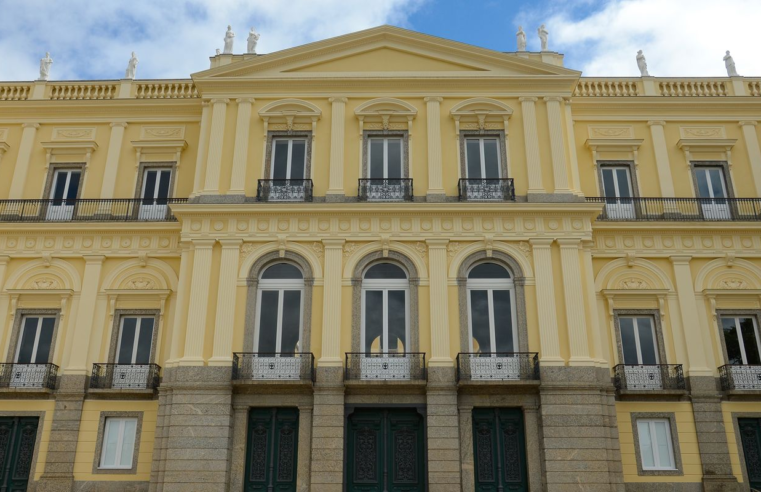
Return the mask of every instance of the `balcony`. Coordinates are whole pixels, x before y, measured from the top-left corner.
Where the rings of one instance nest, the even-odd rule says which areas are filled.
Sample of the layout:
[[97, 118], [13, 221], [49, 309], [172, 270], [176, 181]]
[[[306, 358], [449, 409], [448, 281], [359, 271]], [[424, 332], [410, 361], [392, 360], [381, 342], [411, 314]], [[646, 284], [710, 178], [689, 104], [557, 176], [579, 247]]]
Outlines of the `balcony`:
[[730, 364], [719, 367], [719, 372], [722, 390], [726, 391], [741, 390], [752, 390], [761, 391], [761, 365], [728, 365]]
[[413, 201], [413, 183], [411, 178], [392, 178], [390, 179], [359, 179], [359, 184], [358, 199], [361, 201], [384, 202], [395, 201]]
[[32, 364], [2, 363], [0, 366], [0, 388], [21, 389], [41, 389], [54, 390], [56, 386], [57, 375], [59, 368], [56, 364]]
[[614, 384], [617, 390], [622, 391], [684, 391], [686, 389], [682, 366], [681, 364], [671, 365], [629, 365], [619, 364], [614, 367]]
[[314, 358], [313, 353], [233, 353], [232, 380], [240, 382], [247, 381], [297, 381], [313, 383], [315, 381]]
[[346, 353], [345, 381], [391, 381], [414, 382], [426, 382], [425, 353]]
[[459, 180], [459, 197], [460, 201], [515, 201], [515, 191], [513, 178], [468, 178]]
[[645, 198], [587, 197], [586, 201], [590, 203], [604, 203], [604, 208], [598, 219], [606, 221], [744, 221], [761, 221], [761, 198], [727, 198], [717, 199], [695, 198]]
[[0, 222], [138, 222], [142, 221], [159, 222], [177, 221], [170, 211], [169, 205], [179, 203], [187, 203], [187, 198], [170, 198], [166, 199], [60, 199], [0, 200]]
[[90, 381], [90, 388], [104, 390], [153, 390], [159, 387], [161, 367], [155, 364], [127, 364], [97, 363], [93, 365], [93, 369]]
[[260, 179], [258, 182], [257, 197], [257, 201], [266, 202], [311, 202], [313, 198], [313, 183], [311, 179]]
[[530, 352], [523, 353], [507, 352], [497, 353], [459, 353], [456, 360], [457, 364], [456, 378], [458, 383], [470, 382], [493, 381], [507, 382], [514, 381], [539, 381], [540, 375], [538, 353]]

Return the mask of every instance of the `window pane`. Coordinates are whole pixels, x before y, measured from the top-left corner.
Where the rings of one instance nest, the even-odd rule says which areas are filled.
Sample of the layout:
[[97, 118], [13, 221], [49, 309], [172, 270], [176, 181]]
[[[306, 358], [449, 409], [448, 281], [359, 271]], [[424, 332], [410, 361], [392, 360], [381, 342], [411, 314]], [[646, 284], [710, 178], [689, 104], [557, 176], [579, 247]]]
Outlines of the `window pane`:
[[642, 466], [646, 469], [655, 467], [655, 461], [653, 447], [651, 440], [649, 421], [638, 421], [637, 424]]
[[155, 195], [155, 191], [157, 175], [157, 170], [150, 170], [145, 172], [145, 180], [143, 198], [146, 199], [151, 199], [147, 201], [147, 203], [144, 199], [144, 203], [151, 204]]
[[482, 263], [472, 268], [468, 276], [471, 279], [505, 279], [510, 278], [508, 271], [500, 265], [493, 263]]
[[154, 326], [154, 318], [142, 318], [141, 320], [135, 364], [149, 364]]
[[610, 168], [603, 168], [601, 172], [602, 172], [603, 188], [604, 195], [607, 197], [615, 197], [617, 196], [614, 183], [614, 169]]
[[510, 300], [510, 291], [506, 290], [493, 290], [493, 302], [495, 329], [495, 348], [497, 352], [515, 352], [515, 341], [513, 340], [512, 323], [512, 316]]
[[735, 318], [721, 318], [728, 359], [728, 364], [743, 364], [742, 354], [740, 348], [738, 333], [735, 324]]
[[24, 325], [19, 348], [18, 355], [16, 361], [18, 363], [25, 364], [32, 363], [32, 355], [34, 348], [34, 343], [36, 336], [37, 325], [39, 318], [35, 317], [26, 317], [24, 320]]
[[136, 333], [137, 318], [131, 317], [125, 317], [123, 320], [119, 350], [116, 362], [118, 364], [131, 364]]
[[124, 421], [124, 427], [119, 466], [126, 468], [131, 468], [133, 459], [134, 446], [136, 435], [136, 419], [128, 419]]
[[369, 170], [369, 178], [374, 179], [380, 179], [384, 178], [383, 149], [383, 139], [376, 139], [369, 139], [370, 148], [369, 157], [370, 161]]
[[[159, 185], [156, 197], [157, 198], [162, 200], [168, 198], [169, 192], [169, 187], [171, 175], [171, 172], [167, 170], [161, 170], [159, 177]], [[159, 204], [166, 204], [163, 201]]]
[[49, 362], [52, 341], [55, 322], [55, 318], [43, 318], [42, 325], [39, 337], [35, 361], [33, 362], [42, 364]]
[[56, 172], [56, 176], [53, 194], [52, 199], [60, 199], [64, 198], [64, 193], [66, 184], [66, 180], [68, 173], [61, 171]]
[[258, 342], [258, 352], [263, 353], [272, 353], [277, 352], [277, 348], [276, 344], [277, 338], [277, 321], [279, 305], [279, 291], [265, 290], [261, 294], [261, 299]]
[[632, 196], [629, 183], [629, 178], [627, 170], [619, 168], [616, 171], [617, 178], [619, 190], [619, 197], [628, 198]]
[[288, 140], [275, 140], [274, 149], [274, 157], [272, 173], [272, 179], [287, 179], [288, 147]]
[[405, 291], [401, 290], [388, 291], [388, 334], [389, 344], [388, 351], [391, 353], [404, 353], [406, 349], [406, 306]]
[[305, 178], [305, 167], [306, 145], [306, 140], [294, 140], [292, 146], [291, 173], [289, 177], [291, 179], [296, 179], [300, 180]]
[[402, 144], [401, 139], [389, 139], [388, 142], [387, 156], [388, 166], [388, 178], [402, 178]]
[[81, 174], [80, 172], [71, 172], [70, 180], [66, 198], [69, 199], [75, 199], [77, 196], [78, 188], [80, 180]]
[[652, 322], [650, 318], [637, 318], [639, 331], [640, 345], [642, 356], [642, 364], [658, 364], [658, 359], [656, 353], [656, 343], [653, 336]]
[[740, 318], [740, 327], [742, 334], [745, 351], [746, 354], [747, 364], [761, 364], [761, 360], [759, 356], [758, 341], [752, 318]]
[[658, 456], [659, 460], [658, 467], [665, 468], [673, 468], [673, 463], [672, 463], [668, 444], [671, 438], [667, 422], [665, 421], [655, 421], [654, 423], [655, 439], [658, 451]]
[[467, 139], [466, 141], [467, 177], [470, 178], [483, 178], [481, 173], [480, 150], [479, 139]]
[[488, 291], [484, 290], [470, 290], [470, 299], [471, 321], [473, 352], [477, 352], [485, 353], [492, 352], [492, 347], [490, 335], [489, 315], [488, 306]]
[[497, 139], [488, 139], [484, 141], [485, 172], [486, 170], [485, 178], [500, 178], [499, 162]]
[[404, 271], [399, 267], [393, 264], [387, 263], [378, 263], [369, 268], [365, 274], [365, 279], [406, 279], [407, 277]]
[[640, 363], [637, 353], [634, 333], [633, 318], [620, 317], [619, 319], [622, 347], [624, 358], [624, 364], [631, 365], [636, 365]]
[[710, 175], [711, 181], [711, 185], [714, 198], [725, 198], [725, 195], [723, 187], [723, 181], [722, 170], [715, 168], [713, 168], [708, 171]]
[[287, 354], [292, 354], [298, 351], [299, 338], [300, 332], [301, 304], [301, 292], [297, 290], [284, 291], [283, 298], [282, 330], [280, 351]]
[[276, 263], [265, 270], [262, 275], [262, 279], [302, 279], [303, 277], [301, 271], [294, 265], [287, 263]]
[[698, 188], [698, 197], [703, 198], [709, 198], [711, 197], [709, 189], [709, 185], [707, 179], [707, 173], [705, 169], [696, 169], [696, 177]]
[[382, 351], [383, 319], [383, 291], [365, 291], [365, 344], [362, 350], [366, 353], [378, 353]]
[[103, 450], [101, 463], [101, 467], [114, 467], [116, 464], [116, 459], [120, 422], [116, 419], [106, 419], [106, 427], [104, 435]]

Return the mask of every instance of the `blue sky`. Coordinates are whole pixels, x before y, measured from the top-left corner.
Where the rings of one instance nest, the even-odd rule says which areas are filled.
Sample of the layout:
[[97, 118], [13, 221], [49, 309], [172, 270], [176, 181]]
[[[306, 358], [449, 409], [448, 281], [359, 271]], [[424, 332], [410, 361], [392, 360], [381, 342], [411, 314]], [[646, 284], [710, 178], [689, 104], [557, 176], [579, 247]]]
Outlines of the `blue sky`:
[[522, 24], [528, 36], [528, 50], [539, 50], [536, 28], [544, 22], [550, 32], [550, 49], [565, 54], [566, 66], [592, 76], [638, 76], [635, 56], [638, 49], [645, 51], [651, 74], [658, 76], [726, 76], [723, 60], [725, 50], [731, 50], [740, 75], [761, 76], [761, 58], [757, 53], [755, 34], [761, 14], [761, 0], [615, 0], [385, 0], [376, 3], [363, 0], [132, 0], [128, 2], [113, 0], [0, 0], [0, 9], [5, 20], [0, 36], [0, 80], [32, 80], [38, 76], [39, 60], [49, 50], [54, 61], [50, 80], [89, 79], [116, 79], [121, 78], [132, 50], [140, 57], [137, 78], [187, 78], [191, 73], [208, 68], [208, 58], [220, 47], [228, 23], [237, 34], [235, 52], [243, 52], [248, 29], [253, 25], [261, 34], [258, 51], [266, 53], [386, 23], [500, 51], [515, 51], [515, 31]]

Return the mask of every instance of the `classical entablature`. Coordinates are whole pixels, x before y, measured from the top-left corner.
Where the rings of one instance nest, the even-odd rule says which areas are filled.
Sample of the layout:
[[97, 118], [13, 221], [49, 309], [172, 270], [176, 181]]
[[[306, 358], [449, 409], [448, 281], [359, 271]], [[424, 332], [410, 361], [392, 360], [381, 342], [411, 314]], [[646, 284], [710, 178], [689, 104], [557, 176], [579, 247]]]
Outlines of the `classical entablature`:
[[268, 131], [291, 131], [305, 130], [314, 132], [316, 128], [316, 122], [321, 118], [321, 110], [316, 106], [310, 102], [297, 99], [281, 99], [268, 104], [259, 111], [259, 115], [264, 122], [264, 135], [266, 136]]
[[489, 98], [472, 98], [457, 104], [450, 110], [450, 114], [455, 121], [456, 130], [458, 134], [462, 130], [478, 130], [482, 131], [486, 130], [503, 129], [507, 134], [508, 126], [508, 121], [513, 112], [512, 108], [502, 102]]
[[360, 136], [364, 130], [407, 130], [411, 133], [413, 120], [417, 114], [417, 109], [407, 102], [393, 98], [378, 98], [366, 102], [362, 104], [355, 109], [355, 114], [359, 121]]

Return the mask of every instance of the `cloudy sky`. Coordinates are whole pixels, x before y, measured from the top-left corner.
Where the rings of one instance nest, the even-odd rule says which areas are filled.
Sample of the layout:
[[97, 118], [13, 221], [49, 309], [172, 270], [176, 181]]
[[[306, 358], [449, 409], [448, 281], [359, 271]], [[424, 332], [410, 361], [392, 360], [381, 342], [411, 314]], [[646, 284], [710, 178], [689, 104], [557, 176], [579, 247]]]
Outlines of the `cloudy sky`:
[[501, 51], [514, 51], [517, 26], [521, 24], [529, 35], [529, 51], [540, 48], [535, 29], [544, 21], [550, 33], [550, 49], [564, 53], [568, 67], [584, 71], [584, 75], [638, 76], [635, 57], [638, 48], [645, 51], [651, 74], [658, 76], [726, 76], [722, 58], [726, 50], [731, 50], [740, 75], [761, 76], [761, 59], [757, 52], [757, 25], [761, 15], [761, 0], [547, 0], [383, 0], [375, 3], [364, 0], [73, 0], [0, 0], [4, 21], [0, 36], [0, 80], [32, 80], [38, 76], [39, 59], [49, 50], [54, 61], [50, 79], [120, 79], [133, 49], [139, 56], [138, 78], [187, 78], [191, 73], [208, 68], [208, 57], [221, 47], [226, 26], [231, 23], [237, 35], [236, 52], [243, 52], [248, 29], [253, 25], [262, 34], [257, 51], [266, 53], [383, 24], [389, 24]]

